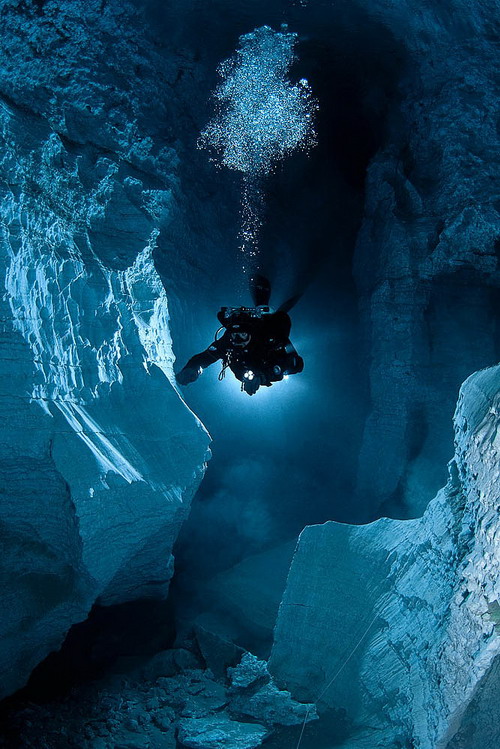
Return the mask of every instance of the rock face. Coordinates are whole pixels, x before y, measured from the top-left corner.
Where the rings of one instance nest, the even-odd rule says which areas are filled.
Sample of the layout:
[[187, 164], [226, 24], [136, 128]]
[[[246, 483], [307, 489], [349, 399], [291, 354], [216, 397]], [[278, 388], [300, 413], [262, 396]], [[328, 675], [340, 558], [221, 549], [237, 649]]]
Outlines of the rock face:
[[179, 733], [179, 741], [181, 745], [193, 749], [241, 749], [255, 749], [260, 746], [267, 733], [266, 728], [258, 723], [242, 723], [231, 720], [225, 714], [212, 717], [194, 718], [188, 718], [181, 721]]
[[[207, 455], [208, 435], [180, 398], [173, 382], [173, 363], [166, 292], [155, 269], [152, 254], [161, 223], [168, 219], [176, 152], [150, 153], [152, 143], [141, 137], [134, 119], [134, 94], [114, 88], [115, 110], [109, 110], [108, 81], [99, 63], [110, 68], [138, 64], [134, 49], [121, 41], [111, 58], [104, 56], [121, 13], [97, 12], [97, 4], [89, 9], [88, 25], [49, 1], [41, 21], [34, 6], [7, 3], [2, 14], [3, 34], [12, 41], [3, 48], [2, 70], [8, 72], [0, 82], [1, 173], [0, 302], [0, 381], [0, 514], [3, 552], [0, 584], [4, 606], [1, 627], [2, 696], [22, 686], [34, 666], [60, 644], [70, 626], [85, 617], [95, 600], [107, 604], [166, 594], [173, 570], [171, 548], [202, 476]], [[64, 76], [73, 75], [71, 92]], [[100, 86], [92, 85], [93, 76], [100, 76]], [[107, 96], [108, 110], [98, 110]]]
[[[252, 652], [266, 659], [269, 655], [274, 625], [296, 542], [295, 540], [280, 545], [259, 554], [250, 556], [230, 569], [217, 575], [202, 587], [193, 605], [195, 621], [205, 630], [217, 634], [246, 649], [252, 648]], [[202, 609], [201, 613], [197, 612], [195, 605]]]
[[490, 24], [496, 15], [492, 4], [470, 7], [456, 2], [454, 20], [437, 3], [416, 14], [404, 2], [393, 8], [384, 2], [376, 2], [376, 11], [404, 46], [409, 56], [398, 86], [402, 98], [389, 112], [387, 141], [368, 167], [364, 219], [357, 241], [354, 269], [359, 295], [365, 353], [370, 380], [371, 408], [365, 427], [358, 472], [357, 502], [367, 507], [382, 507], [380, 514], [402, 517], [418, 517], [446, 477], [442, 471], [451, 454], [452, 438], [450, 424], [460, 384], [474, 371], [497, 363], [499, 356], [497, 325], [499, 299], [498, 248], [497, 244], [500, 222], [491, 187], [499, 169], [494, 101], [499, 97]]
[[270, 666], [272, 672], [298, 698], [317, 702], [320, 708], [345, 708], [355, 730], [351, 739], [342, 744], [348, 749], [359, 747], [418, 746], [424, 749], [496, 747], [500, 739], [498, 721], [493, 720], [500, 648], [498, 626], [499, 596], [499, 450], [500, 366], [475, 373], [463, 385], [455, 417], [456, 451], [447, 485], [432, 501], [422, 519], [405, 521], [382, 519], [360, 528], [332, 523], [306, 528], [299, 540], [279, 614]]
[[292, 699], [290, 692], [278, 689], [270, 675], [266, 663], [258, 659], [250, 653], [246, 653], [242, 658], [240, 664], [234, 668], [229, 668], [228, 671], [231, 681], [230, 691], [232, 698], [230, 705], [230, 712], [237, 717], [245, 719], [253, 719], [268, 725], [280, 725], [287, 726], [298, 725], [317, 718], [316, 707], [311, 704], [302, 704]]

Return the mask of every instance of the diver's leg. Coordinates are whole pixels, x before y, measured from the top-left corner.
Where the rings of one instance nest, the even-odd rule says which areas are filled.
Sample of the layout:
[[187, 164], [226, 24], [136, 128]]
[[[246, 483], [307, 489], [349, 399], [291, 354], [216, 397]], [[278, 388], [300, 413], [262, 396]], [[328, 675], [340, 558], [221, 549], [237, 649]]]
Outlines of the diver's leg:
[[296, 374], [302, 372], [304, 367], [304, 361], [298, 354], [293, 345], [289, 340], [284, 348], [285, 355], [280, 363], [282, 368], [283, 374]]
[[302, 372], [304, 367], [304, 362], [302, 358], [296, 352], [288, 355], [286, 363], [284, 369], [284, 374], [296, 374]]
[[271, 294], [271, 286], [269, 280], [265, 277], [259, 274], [255, 274], [250, 280], [250, 292], [255, 306], [268, 306]]

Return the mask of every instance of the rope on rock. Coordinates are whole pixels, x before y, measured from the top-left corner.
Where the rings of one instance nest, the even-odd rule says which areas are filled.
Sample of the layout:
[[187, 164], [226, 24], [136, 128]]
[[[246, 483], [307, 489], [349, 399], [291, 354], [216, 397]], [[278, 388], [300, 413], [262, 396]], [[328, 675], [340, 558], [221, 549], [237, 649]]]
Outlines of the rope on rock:
[[[379, 615], [377, 612], [370, 622], [368, 626], [355, 646], [331, 679], [317, 697], [313, 704], [316, 705], [329, 689], [350, 660], [365, 638], [375, 622]], [[296, 749], [300, 749], [307, 721], [311, 710], [308, 707], [303, 721], [301, 731], [296, 748]]]

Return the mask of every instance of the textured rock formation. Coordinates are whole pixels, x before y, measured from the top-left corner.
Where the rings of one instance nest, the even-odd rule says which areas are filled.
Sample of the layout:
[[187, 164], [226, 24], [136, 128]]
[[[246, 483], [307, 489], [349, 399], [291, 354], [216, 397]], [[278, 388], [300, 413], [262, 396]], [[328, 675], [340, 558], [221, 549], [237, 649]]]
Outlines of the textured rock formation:
[[261, 745], [268, 732], [265, 727], [257, 723], [244, 723], [233, 721], [225, 713], [213, 716], [198, 718], [186, 718], [180, 722], [179, 741], [181, 745], [193, 749], [241, 749], [255, 749]]
[[231, 700], [229, 709], [232, 714], [241, 719], [252, 719], [271, 726], [276, 725], [290, 726], [304, 723], [317, 718], [315, 705], [299, 703], [292, 699], [290, 692], [278, 688], [270, 675], [265, 661], [261, 661], [250, 653], [245, 653], [237, 667], [227, 669], [231, 681], [230, 688]]
[[244, 648], [249, 649], [264, 658], [268, 657], [272, 640], [272, 633], [296, 542], [294, 540], [256, 555], [252, 555], [228, 570], [215, 576], [198, 592], [195, 601], [191, 602], [192, 616], [202, 628], [222, 636]]
[[444, 8], [438, 2], [415, 11], [405, 2], [396, 7], [380, 1], [375, 6], [389, 28], [406, 48], [408, 58], [398, 86], [402, 99], [389, 111], [387, 141], [368, 167], [364, 219], [356, 246], [355, 275], [360, 297], [365, 354], [370, 368], [371, 410], [367, 421], [359, 461], [357, 501], [368, 507], [384, 504], [383, 514], [417, 517], [444, 480], [443, 469], [451, 453], [452, 437], [450, 424], [460, 384], [475, 370], [495, 364], [499, 357], [498, 319], [499, 281], [497, 248], [500, 220], [492, 187], [498, 167], [495, 101], [498, 97], [493, 28], [496, 12], [491, 2], [470, 6], [457, 2]]
[[[121, 35], [118, 7], [99, 14], [98, 5], [62, 8], [49, 1], [37, 16], [36, 6], [7, 3], [2, 11], [2, 77], [0, 81], [1, 174], [0, 301], [1, 333], [0, 474], [2, 553], [1, 694], [5, 695], [22, 685], [35, 665], [52, 649], [58, 648], [71, 624], [84, 618], [94, 602], [115, 603], [147, 596], [165, 596], [173, 569], [171, 549], [204, 470], [208, 441], [206, 431], [181, 400], [174, 385], [167, 296], [151, 258], [160, 226], [168, 217], [176, 154], [170, 149], [151, 155], [151, 142], [140, 136], [134, 113], [133, 75], [119, 91], [119, 66], [131, 73], [139, 63], [130, 35]], [[121, 40], [112, 50], [113, 35]]]
[[270, 669], [300, 699], [316, 701], [320, 707], [345, 708], [354, 727], [352, 738], [342, 745], [349, 749], [360, 747], [416, 746], [426, 749], [466, 746], [470, 749], [497, 747], [500, 737], [498, 722], [484, 717], [494, 714], [494, 689], [500, 645], [498, 629], [499, 573], [499, 445], [500, 366], [475, 373], [463, 386], [455, 417], [456, 451], [447, 486], [433, 499], [422, 519], [403, 521], [384, 519], [359, 527], [331, 523], [306, 528], [299, 540], [279, 614]]

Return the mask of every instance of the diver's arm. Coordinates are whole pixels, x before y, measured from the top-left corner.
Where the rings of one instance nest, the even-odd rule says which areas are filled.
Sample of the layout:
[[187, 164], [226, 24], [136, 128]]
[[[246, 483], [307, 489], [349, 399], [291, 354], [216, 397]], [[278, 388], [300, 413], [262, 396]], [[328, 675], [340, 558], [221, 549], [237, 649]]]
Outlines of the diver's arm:
[[204, 351], [193, 356], [176, 376], [177, 382], [182, 385], [186, 385], [197, 380], [203, 370], [221, 358], [222, 354], [215, 342]]

